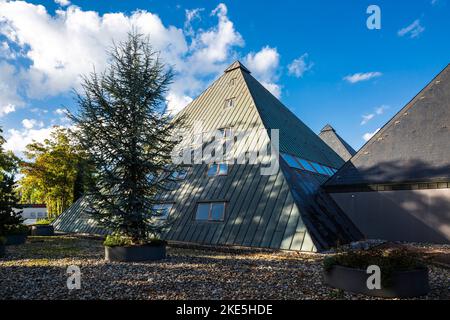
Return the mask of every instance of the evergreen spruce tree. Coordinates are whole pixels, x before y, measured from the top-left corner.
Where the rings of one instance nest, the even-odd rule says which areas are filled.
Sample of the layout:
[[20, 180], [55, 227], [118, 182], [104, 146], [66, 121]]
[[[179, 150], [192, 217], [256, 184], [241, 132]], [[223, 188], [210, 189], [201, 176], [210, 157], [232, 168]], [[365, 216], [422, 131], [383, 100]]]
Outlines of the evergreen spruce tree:
[[172, 164], [171, 153], [176, 144], [171, 137], [173, 132], [179, 125], [181, 120], [174, 121], [167, 111], [165, 96], [173, 77], [173, 72], [162, 63], [157, 52], [153, 51], [148, 39], [133, 31], [126, 41], [114, 45], [110, 52], [110, 63], [105, 72], [99, 74], [94, 72], [83, 78], [82, 91], [77, 93], [79, 108], [78, 114], [68, 114], [77, 126], [75, 133], [83, 149], [87, 154], [89, 165], [94, 168], [94, 175], [88, 188], [92, 216], [103, 226], [118, 235], [127, 237], [135, 244], [147, 242], [150, 237], [158, 237], [170, 221], [160, 219], [163, 213], [156, 209], [157, 197], [163, 192], [175, 187], [178, 167]]
[[5, 152], [3, 149], [4, 139], [1, 135], [2, 131], [0, 127], [0, 236], [21, 232], [23, 228], [21, 226], [23, 220], [21, 216], [21, 211], [15, 210], [13, 209], [19, 207], [19, 200], [15, 191], [15, 174], [17, 171], [17, 167], [18, 159], [10, 152]]

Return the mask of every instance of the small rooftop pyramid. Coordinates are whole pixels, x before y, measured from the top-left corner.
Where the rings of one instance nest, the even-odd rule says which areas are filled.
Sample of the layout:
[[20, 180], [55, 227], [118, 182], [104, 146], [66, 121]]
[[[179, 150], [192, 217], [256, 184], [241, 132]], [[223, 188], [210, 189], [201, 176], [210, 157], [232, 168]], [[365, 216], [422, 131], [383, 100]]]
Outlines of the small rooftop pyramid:
[[335, 130], [331, 125], [327, 124], [321, 131], [318, 136], [331, 148], [342, 158], [345, 162], [349, 160], [356, 152], [348, 143], [337, 134]]
[[[193, 136], [196, 123], [202, 122], [202, 133], [229, 128], [234, 132], [258, 130], [235, 145], [237, 150], [252, 150], [271, 141], [270, 129], [280, 129], [280, 157], [276, 159], [280, 169], [273, 175], [261, 175], [261, 164], [252, 164], [248, 161], [242, 164], [234, 163], [228, 165], [227, 174], [209, 177], [207, 173], [210, 166], [205, 163], [191, 165], [185, 179], [176, 190], [160, 195], [161, 202], [173, 204], [168, 215], [175, 221], [163, 236], [165, 240], [215, 245], [232, 245], [308, 251], [324, 250], [339, 243], [344, 243], [361, 238], [361, 234], [333, 201], [320, 187], [344, 162], [337, 154], [251, 75], [249, 70], [237, 60], [225, 70], [224, 74], [179, 113], [177, 117], [183, 117], [185, 126]], [[100, 233], [93, 222], [87, 218], [88, 198], [84, 197], [63, 213], [54, 223], [56, 230], [66, 232]], [[225, 202], [223, 219], [212, 221], [198, 221], [197, 214], [201, 204]]]
[[387, 183], [430, 182], [450, 181], [450, 64], [438, 75], [386, 124], [326, 183], [327, 187], [337, 187], [347, 185], [361, 185]]

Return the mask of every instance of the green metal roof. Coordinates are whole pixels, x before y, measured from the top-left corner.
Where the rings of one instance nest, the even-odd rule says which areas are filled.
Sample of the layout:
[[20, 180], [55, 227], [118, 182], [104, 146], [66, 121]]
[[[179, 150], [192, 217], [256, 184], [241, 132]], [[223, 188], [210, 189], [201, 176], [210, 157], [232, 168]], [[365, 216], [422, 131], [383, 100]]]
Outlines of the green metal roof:
[[[294, 171], [288, 168], [281, 158], [281, 168], [276, 174], [268, 176], [261, 175], [259, 164], [230, 164], [228, 175], [210, 178], [206, 176], [207, 164], [193, 165], [186, 178], [177, 189], [160, 195], [160, 200], [174, 202], [170, 214], [174, 222], [163, 238], [168, 240], [216, 245], [234, 245], [308, 251], [324, 250], [338, 241], [350, 241], [360, 236], [345, 219], [335, 218], [343, 213], [335, 206], [329, 207], [329, 199], [314, 205], [318, 190], [324, 179], [320, 174], [308, 174], [301, 180], [302, 174], [293, 178]], [[260, 130], [256, 133], [237, 143], [235, 150], [256, 150], [270, 141], [268, 129], [280, 129], [280, 151], [290, 153], [302, 158], [337, 168], [343, 161], [321, 139], [251, 76], [248, 70], [240, 62], [234, 62], [225, 73], [177, 115], [184, 117], [184, 125], [192, 132], [194, 123], [200, 120], [203, 124], [203, 132], [231, 127], [236, 131]], [[89, 201], [84, 200], [76, 203], [59, 217], [55, 223], [56, 230], [68, 232], [82, 231], [89, 234], [89, 225], [75, 221], [79, 219], [85, 222], [86, 207], [81, 204]], [[195, 220], [195, 212], [199, 201], [215, 201], [222, 200], [227, 202], [225, 217], [223, 222], [217, 223], [200, 222]], [[235, 104], [230, 108], [225, 108], [225, 100], [234, 98]], [[99, 230], [92, 223], [92, 232]], [[326, 193], [318, 197], [327, 198]], [[336, 224], [344, 224], [342, 228]]]

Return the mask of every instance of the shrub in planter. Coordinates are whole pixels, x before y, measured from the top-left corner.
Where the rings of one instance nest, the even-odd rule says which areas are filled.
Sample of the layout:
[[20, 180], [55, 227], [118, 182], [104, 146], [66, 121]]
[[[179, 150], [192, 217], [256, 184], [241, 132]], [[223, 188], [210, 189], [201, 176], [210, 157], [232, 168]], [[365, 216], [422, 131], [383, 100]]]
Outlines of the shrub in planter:
[[34, 236], [53, 236], [54, 234], [54, 228], [51, 224], [52, 220], [46, 219], [40, 219], [42, 220], [38, 220], [35, 224], [31, 226], [31, 235]]
[[[324, 281], [329, 285], [343, 290], [375, 296], [388, 297], [409, 297], [427, 294], [429, 290], [428, 275], [428, 269], [419, 259], [417, 255], [405, 249], [401, 248], [399, 249], [376, 249], [364, 251], [352, 251], [338, 254], [334, 256], [328, 257], [324, 260]], [[367, 285], [367, 280], [371, 273], [367, 273], [367, 268], [372, 265], [379, 266], [381, 273], [381, 289], [369, 289]]]
[[105, 247], [105, 259], [109, 261], [147, 261], [160, 260], [166, 258], [166, 241], [154, 238], [143, 242], [135, 243], [129, 237], [117, 235], [112, 235], [107, 237], [103, 244]]

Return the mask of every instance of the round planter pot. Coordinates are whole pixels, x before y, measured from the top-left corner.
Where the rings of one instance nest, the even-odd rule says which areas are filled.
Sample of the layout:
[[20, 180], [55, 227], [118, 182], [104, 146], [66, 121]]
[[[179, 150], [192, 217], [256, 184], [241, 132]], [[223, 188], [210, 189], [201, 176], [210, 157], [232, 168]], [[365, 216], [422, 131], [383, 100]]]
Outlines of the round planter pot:
[[0, 245], [0, 257], [3, 257], [5, 254], [5, 245], [1, 244]]
[[389, 287], [378, 289], [369, 289], [367, 286], [367, 280], [370, 275], [366, 273], [366, 270], [356, 269], [340, 266], [334, 266], [329, 270], [324, 272], [324, 282], [330, 286], [347, 291], [355, 293], [359, 293], [372, 296], [391, 298], [396, 297], [413, 297], [425, 295], [429, 292], [430, 288], [429, 287], [428, 270], [427, 268], [408, 271], [394, 272], [392, 275], [391, 284]]
[[34, 236], [53, 236], [54, 234], [54, 227], [51, 225], [35, 225], [31, 227], [31, 235]]
[[105, 246], [105, 260], [110, 261], [134, 262], [147, 261], [152, 261], [164, 259], [166, 256], [166, 245], [164, 244], [156, 246], [148, 245], [135, 246], [119, 247], [111, 247]]
[[26, 242], [28, 235], [26, 234], [16, 234], [14, 235], [10, 235], [6, 236], [6, 245], [18, 245], [23, 244]]

